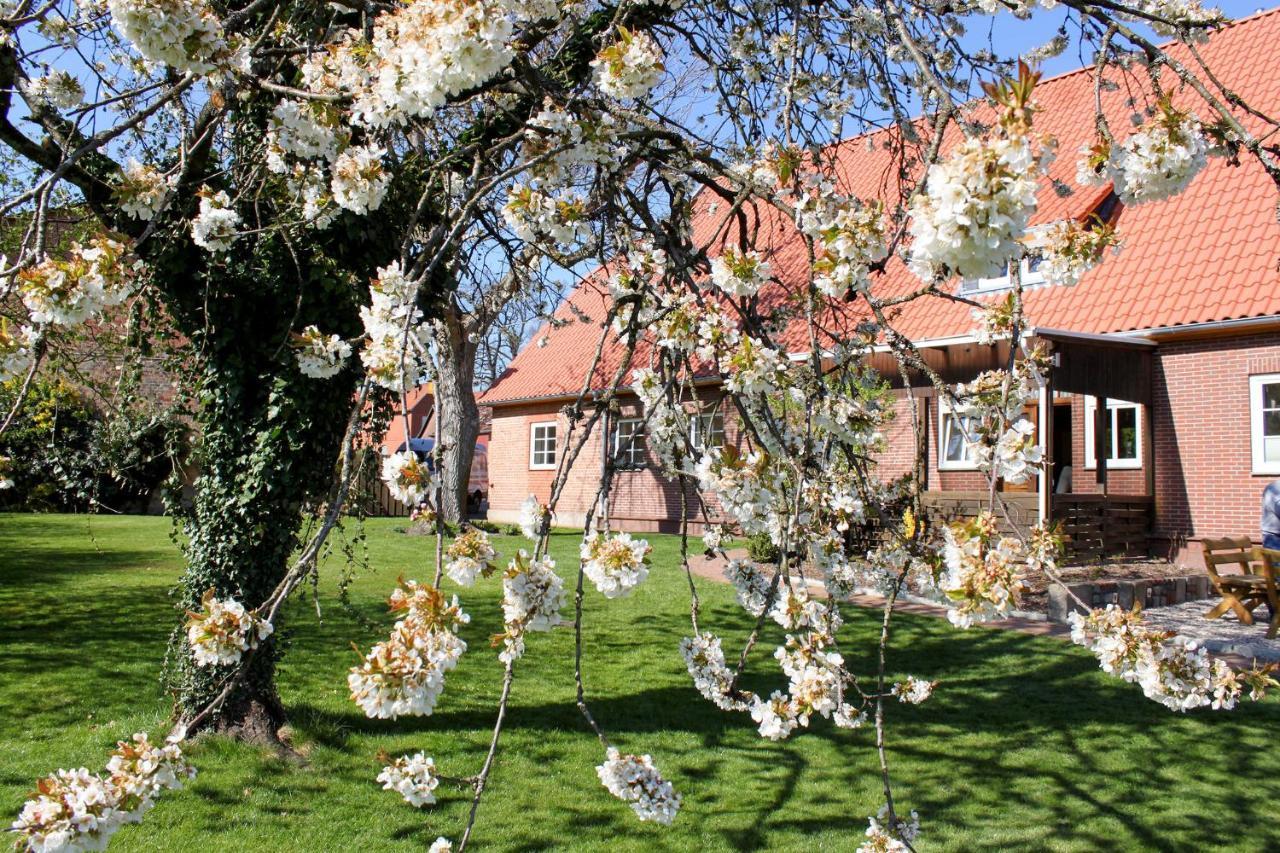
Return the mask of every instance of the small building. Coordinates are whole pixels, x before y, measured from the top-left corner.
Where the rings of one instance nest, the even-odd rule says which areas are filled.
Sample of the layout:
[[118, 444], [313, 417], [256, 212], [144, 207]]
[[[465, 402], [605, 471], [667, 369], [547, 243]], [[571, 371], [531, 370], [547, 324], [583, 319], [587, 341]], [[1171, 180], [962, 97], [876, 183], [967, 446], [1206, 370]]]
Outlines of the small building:
[[[434, 444], [435, 431], [434, 416], [435, 412], [434, 383], [427, 382], [413, 388], [405, 396], [402, 409], [397, 401], [397, 409], [387, 424], [385, 431], [372, 444], [379, 458], [410, 448], [420, 453], [429, 453]], [[470, 473], [468, 509], [470, 515], [483, 515], [488, 505], [488, 457], [492, 411], [486, 404], [479, 407], [479, 423], [475, 450]], [[377, 477], [370, 475], [368, 488], [372, 493], [366, 507], [369, 512], [378, 515], [405, 516], [412, 510], [395, 499]]]
[[[1026, 411], [1050, 460], [1051, 476], [1003, 488], [1022, 521], [1059, 520], [1081, 558], [1110, 552], [1151, 553], [1194, 562], [1201, 537], [1257, 534], [1260, 493], [1280, 472], [1280, 228], [1276, 187], [1255, 160], [1213, 158], [1186, 191], [1167, 201], [1125, 206], [1110, 187], [1084, 187], [1075, 181], [1075, 151], [1093, 140], [1093, 69], [1087, 68], [1045, 80], [1037, 88], [1037, 131], [1055, 135], [1062, 155], [1044, 182], [1032, 227], [1096, 216], [1116, 226], [1124, 248], [1068, 288], [1045, 281], [1033, 256], [1021, 271], [1030, 336], [1050, 349], [1053, 366], [1040, 399]], [[546, 501], [561, 458], [581, 433], [563, 412], [586, 388], [585, 411], [621, 368], [622, 347], [603, 327], [610, 301], [601, 275], [586, 278], [481, 400], [493, 408], [494, 453], [489, 460], [490, 519], [512, 520], [529, 494]], [[606, 440], [615, 454], [617, 474], [606, 511], [616, 529], [674, 531], [686, 512], [694, 532], [719, 515], [696, 494], [661, 476], [646, 451], [635, 398], [624, 393], [605, 430], [596, 429], [574, 460], [557, 507], [556, 524], [579, 525], [595, 502]], [[986, 477], [975, 469], [949, 413], [920, 375], [902, 375], [888, 352], [872, 355], [872, 362], [894, 389], [896, 413], [878, 470], [884, 479], [907, 472], [922, 451], [926, 500], [944, 515], [971, 512], [985, 494]], [[890, 320], [948, 382], [962, 382], [1006, 362], [1009, 343], [979, 344], [969, 306], [928, 295], [903, 306]], [[1198, 50], [1223, 83], [1264, 113], [1280, 113], [1280, 62], [1273, 61], [1280, 38], [1280, 12], [1273, 9], [1224, 27]], [[883, 138], [892, 129], [841, 143], [837, 152], [841, 179], [861, 198], [884, 197], [895, 167]], [[788, 220], [763, 209], [760, 241], [782, 286], [802, 281], [807, 257]], [[737, 442], [736, 419], [720, 402], [719, 377], [707, 376], [697, 385], [694, 445]], [[878, 296], [907, 293], [921, 285], [896, 258], [873, 284]], [[1011, 286], [1007, 277], [951, 283], [959, 294], [981, 301], [1004, 298]], [[1133, 106], [1122, 89], [1101, 94], [1112, 128], [1126, 128]], [[793, 327], [781, 335], [797, 358], [808, 354], [807, 334]], [[1179, 88], [1174, 104], [1209, 115], [1198, 95]], [[695, 201], [694, 231], [712, 221], [713, 200]], [[916, 447], [909, 398], [914, 398], [925, 441]], [[848, 331], [867, 316], [833, 307]], [[592, 375], [585, 376], [603, 336], [606, 340]]]

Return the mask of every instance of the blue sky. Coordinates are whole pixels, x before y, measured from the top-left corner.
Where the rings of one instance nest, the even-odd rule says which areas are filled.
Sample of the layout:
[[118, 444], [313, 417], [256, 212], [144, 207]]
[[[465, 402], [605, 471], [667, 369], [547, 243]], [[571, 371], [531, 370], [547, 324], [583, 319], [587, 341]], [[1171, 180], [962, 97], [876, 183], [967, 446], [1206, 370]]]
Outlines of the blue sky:
[[[997, 48], [1003, 54], [1021, 53], [1043, 44], [1052, 37], [1065, 16], [1064, 9], [1060, 7], [1052, 12], [1046, 13], [1038, 11], [1032, 20], [1021, 21], [1008, 14], [996, 15], [993, 33]], [[1079, 55], [1075, 44], [1059, 56], [1046, 61], [1041, 66], [1047, 77], [1076, 69], [1091, 61], [1091, 57]], [[1257, 1], [1228, 0], [1224, 2], [1204, 2], [1207, 8], [1217, 7], [1231, 20], [1247, 17], [1259, 11], [1275, 7], [1270, 5], [1260, 5]], [[971, 36], [978, 36], [976, 29], [978, 21], [974, 18], [974, 27], [971, 31]], [[1154, 37], [1148, 30], [1147, 34], [1160, 42], [1166, 39]], [[981, 34], [985, 41], [985, 32]]]

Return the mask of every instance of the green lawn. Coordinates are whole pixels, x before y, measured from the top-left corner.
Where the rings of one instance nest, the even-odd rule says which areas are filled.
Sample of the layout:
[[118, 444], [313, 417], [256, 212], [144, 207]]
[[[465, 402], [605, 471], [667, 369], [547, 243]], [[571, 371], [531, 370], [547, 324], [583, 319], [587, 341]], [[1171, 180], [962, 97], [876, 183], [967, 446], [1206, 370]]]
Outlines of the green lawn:
[[[1273, 700], [1229, 713], [1173, 714], [1143, 699], [1137, 689], [1102, 676], [1089, 654], [1059, 641], [985, 630], [957, 632], [941, 620], [901, 616], [894, 646], [893, 669], [942, 681], [929, 703], [890, 708], [897, 797], [922, 815], [921, 850], [1267, 849], [1275, 844], [1280, 787], [1280, 704]], [[642, 824], [600, 786], [593, 770], [602, 755], [573, 704], [571, 632], [532, 636], [516, 679], [509, 722], [475, 838], [480, 850], [852, 850], [880, 802], [871, 730], [838, 731], [824, 721], [778, 745], [759, 739], [749, 718], [720, 713], [694, 693], [676, 645], [687, 632], [687, 593], [673, 537], [653, 537], [655, 570], [634, 597], [612, 602], [590, 590], [586, 623], [588, 688], [596, 716], [625, 751], [650, 752], [685, 800], [671, 829]], [[365, 628], [337, 601], [337, 579], [345, 562], [339, 548], [325, 567], [319, 590], [322, 621], [308, 595], [289, 611], [280, 686], [305, 763], [298, 766], [256, 749], [220, 741], [201, 742], [189, 750], [200, 776], [187, 790], [166, 796], [143, 823], [117, 835], [115, 850], [421, 850], [439, 834], [457, 839], [468, 805], [463, 792], [441, 786], [439, 805], [418, 812], [376, 785], [377, 751], [427, 750], [445, 775], [476, 773], [487, 742], [501, 671], [486, 638], [500, 625], [497, 581], [485, 581], [462, 598], [473, 620], [463, 635], [471, 649], [450, 677], [435, 716], [391, 722], [366, 720], [347, 698], [344, 672], [381, 633]], [[163, 731], [168, 709], [157, 678], [174, 614], [169, 592], [181, 565], [165, 519], [0, 515], [0, 811], [14, 816], [35, 778], [57, 767], [100, 767], [113, 742], [137, 730]], [[431, 542], [397, 533], [400, 522], [382, 519], [365, 525], [370, 569], [358, 571], [351, 598], [360, 613], [387, 626], [382, 601], [398, 575], [428, 577]], [[738, 643], [747, 625], [725, 586], [702, 583], [706, 625]], [[843, 651], [855, 668], [872, 649], [878, 615], [850, 610]], [[551, 548], [567, 578], [576, 552], [573, 535], [557, 533]], [[771, 659], [758, 668], [772, 681], [782, 682]], [[503, 537], [498, 548], [507, 555], [519, 543]]]

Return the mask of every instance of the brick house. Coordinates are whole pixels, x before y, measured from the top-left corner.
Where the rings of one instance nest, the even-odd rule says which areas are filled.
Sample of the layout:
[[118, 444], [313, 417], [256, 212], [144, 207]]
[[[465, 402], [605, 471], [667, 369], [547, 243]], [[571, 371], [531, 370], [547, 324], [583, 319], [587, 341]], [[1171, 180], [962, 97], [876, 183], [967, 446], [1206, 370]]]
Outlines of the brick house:
[[[1213, 158], [1185, 192], [1168, 201], [1125, 206], [1109, 187], [1083, 187], [1075, 181], [1075, 151], [1092, 140], [1094, 84], [1090, 68], [1044, 80], [1037, 88], [1037, 130], [1055, 135], [1062, 155], [1051, 167], [1031, 226], [1095, 215], [1114, 224], [1125, 245], [1071, 288], [1044, 282], [1033, 257], [1022, 268], [1029, 335], [1051, 350], [1054, 366], [1037, 404], [1027, 409], [1050, 459], [1052, 473], [1006, 495], [1025, 521], [1060, 519], [1084, 555], [1115, 548], [1194, 561], [1200, 537], [1257, 533], [1261, 490], [1280, 473], [1280, 239], [1276, 188], [1256, 161]], [[620, 367], [621, 348], [609, 335], [590, 381], [583, 373], [594, 358], [610, 303], [602, 275], [587, 277], [481, 400], [493, 408], [490, 519], [511, 520], [528, 494], [546, 500], [571, 427], [562, 410], [587, 387], [586, 407]], [[617, 528], [645, 531], [676, 529], [681, 511], [681, 490], [649, 464], [641, 436], [633, 441], [637, 403], [626, 396], [604, 431], [597, 429], [574, 463], [557, 509], [556, 524], [578, 525], [595, 500], [605, 434], [620, 463], [607, 512]], [[870, 357], [898, 398], [878, 471], [885, 479], [909, 470], [916, 455], [908, 395], [916, 400], [924, 436], [926, 498], [943, 513], [971, 511], [986, 480], [969, 462], [951, 417], [921, 377], [902, 379], [888, 352]], [[1007, 359], [1007, 343], [978, 345], [969, 308], [947, 299], [926, 297], [903, 306], [891, 321], [950, 383], [965, 381]], [[1223, 83], [1264, 113], [1280, 113], [1280, 68], [1273, 45], [1280, 43], [1280, 9], [1246, 18], [1217, 32], [1199, 51]], [[838, 175], [844, 192], [896, 202], [893, 164], [883, 131], [838, 145]], [[806, 254], [789, 221], [761, 208], [758, 247], [767, 252], [781, 291], [804, 280]], [[704, 434], [714, 442], [737, 442], [733, 414], [718, 405], [718, 378], [708, 375], [698, 387]], [[905, 294], [920, 283], [894, 259], [873, 285], [879, 295]], [[1111, 126], [1122, 136], [1134, 108], [1123, 88], [1101, 94]], [[978, 300], [1003, 298], [1009, 287], [1008, 277], [948, 284]], [[703, 196], [695, 204], [694, 233], [718, 226], [715, 202]], [[865, 319], [855, 308], [833, 306], [829, 325], [847, 331]], [[780, 336], [796, 356], [808, 353], [807, 333], [795, 324]], [[692, 530], [718, 515], [688, 494]], [[1179, 88], [1173, 103], [1208, 116], [1200, 96]]]

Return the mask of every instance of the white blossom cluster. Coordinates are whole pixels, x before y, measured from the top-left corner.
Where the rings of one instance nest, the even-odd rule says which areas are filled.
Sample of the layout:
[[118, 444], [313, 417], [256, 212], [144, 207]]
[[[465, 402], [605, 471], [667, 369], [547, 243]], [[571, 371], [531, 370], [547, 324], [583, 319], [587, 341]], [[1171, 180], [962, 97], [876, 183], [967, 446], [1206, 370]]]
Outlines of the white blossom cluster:
[[770, 591], [771, 584], [769, 580], [757, 565], [749, 560], [731, 559], [727, 561], [722, 575], [734, 586], [738, 602], [750, 615], [757, 616], [765, 612], [769, 605]]
[[167, 65], [183, 72], [206, 75], [228, 58], [229, 51], [220, 22], [207, 0], [106, 0], [112, 22], [121, 35], [132, 44], [147, 61]]
[[1208, 146], [1198, 119], [1193, 115], [1165, 106], [1156, 117], [1142, 126], [1118, 147], [1112, 149], [1109, 173], [1115, 184], [1116, 192], [1125, 203], [1134, 204], [1167, 199], [1183, 191], [1207, 163]]
[[716, 496], [722, 508], [742, 529], [746, 535], [768, 531], [772, 519], [776, 519], [780, 510], [779, 497], [785, 478], [779, 468], [765, 455], [757, 451], [741, 456], [726, 450], [708, 450], [698, 461], [696, 472], [701, 489]]
[[621, 100], [642, 98], [660, 83], [665, 70], [663, 52], [651, 35], [645, 32], [619, 27], [618, 39], [600, 51], [596, 58], [591, 62], [597, 87], [607, 95]]
[[1028, 135], [1014, 134], [985, 139], [967, 139], [945, 158], [929, 167], [925, 192], [914, 197], [910, 205], [912, 243], [909, 262], [912, 271], [928, 282], [948, 272], [967, 278], [992, 277], [1002, 274], [1010, 258], [1016, 253], [1037, 203], [1036, 196], [1040, 168]]
[[499, 655], [500, 660], [509, 664], [524, 654], [524, 634], [528, 631], [549, 631], [561, 622], [560, 612], [567, 602], [567, 595], [563, 587], [563, 580], [554, 572], [555, 562], [549, 556], [535, 559], [522, 549], [510, 562], [503, 578], [504, 650]]
[[374, 18], [370, 40], [354, 30], [334, 49], [318, 51], [309, 58], [302, 72], [311, 92], [351, 96], [353, 122], [376, 129], [402, 123], [408, 119], [431, 116], [451, 96], [480, 85], [504, 69], [514, 55], [509, 44], [517, 18], [554, 16], [553, 2], [503, 2], [499, 0], [424, 0], [396, 7]]
[[1085, 614], [1074, 612], [1069, 615], [1072, 641], [1089, 649], [1098, 659], [1103, 670], [1126, 681], [1138, 683], [1147, 697], [1177, 712], [1206, 706], [1226, 710], [1234, 708], [1246, 687], [1250, 687], [1250, 698], [1256, 702], [1277, 684], [1264, 667], [1239, 672], [1221, 660], [1209, 656], [1204, 648], [1191, 639], [1145, 627], [1139, 612], [1124, 610], [1110, 604], [1104, 609], [1095, 609]]
[[103, 235], [92, 239], [87, 247], [74, 242], [65, 258], [47, 258], [34, 266], [20, 271], [17, 276], [17, 288], [34, 324], [79, 325], [107, 308], [120, 304], [133, 292], [132, 270], [126, 263], [126, 246]]
[[358, 215], [362, 215], [375, 210], [381, 206], [391, 177], [381, 163], [386, 152], [376, 145], [350, 146], [337, 157], [332, 166], [332, 197], [337, 205]]
[[607, 599], [627, 597], [641, 583], [647, 578], [649, 571], [649, 555], [652, 549], [646, 540], [635, 540], [626, 532], [604, 537], [594, 531], [581, 543], [580, 552], [584, 573]]
[[547, 508], [539, 502], [535, 495], [530, 495], [520, 506], [517, 523], [525, 537], [535, 541], [540, 537], [548, 512]]
[[693, 474], [694, 466], [688, 443], [691, 422], [690, 417], [683, 407], [674, 402], [661, 377], [650, 368], [638, 368], [632, 372], [632, 390], [637, 394], [648, 417], [646, 428], [646, 439], [648, 447], [656, 457], [663, 471], [671, 477], [681, 473]]
[[618, 160], [620, 150], [618, 145], [616, 120], [607, 113], [578, 115], [547, 101], [542, 110], [530, 120], [524, 134], [522, 156], [531, 163], [530, 183], [537, 187], [546, 184], [565, 184], [579, 170], [611, 166]]
[[724, 385], [729, 392], [747, 397], [772, 394], [788, 384], [787, 379], [788, 362], [785, 355], [776, 348], [750, 335], [742, 335], [733, 350], [721, 356], [719, 365], [722, 373], [728, 374]]
[[843, 298], [850, 289], [861, 289], [867, 286], [871, 265], [887, 256], [887, 242], [882, 205], [877, 202], [865, 204], [856, 199], [846, 198], [831, 192], [818, 192], [805, 197], [803, 206], [797, 213], [798, 224], [803, 233], [813, 240], [818, 256], [814, 264], [814, 285], [822, 294], [835, 299]]
[[616, 748], [610, 747], [607, 752], [606, 761], [597, 767], [597, 773], [602, 783], [611, 794], [630, 805], [641, 821], [651, 821], [666, 825], [671, 824], [680, 808], [681, 799], [669, 782], [663, 779], [649, 755], [621, 754]]
[[384, 457], [381, 470], [381, 476], [391, 495], [400, 502], [412, 507], [426, 502], [435, 487], [436, 477], [429, 462], [420, 461], [414, 451], [407, 449]]
[[[949, 600], [948, 618], [956, 627], [969, 628], [977, 621], [1006, 616], [1016, 606], [1022, 583], [1022, 570], [1027, 568], [1030, 555], [1020, 539], [999, 535], [997, 520], [991, 513], [983, 511], [974, 519], [960, 520], [944, 527], [943, 564], [946, 572], [937, 586]], [[1042, 534], [1031, 538], [1032, 543], [1047, 543], [1051, 537]], [[1050, 554], [1045, 561], [1053, 560]]]
[[44, 76], [33, 80], [28, 84], [27, 92], [28, 96], [60, 110], [71, 110], [82, 103], [85, 93], [83, 87], [77, 79], [66, 70], [56, 69]]
[[955, 400], [951, 410], [962, 418], [963, 440], [970, 450], [977, 468], [1012, 483], [1024, 482], [1037, 472], [1043, 461], [1043, 448], [1035, 442], [1034, 425], [1023, 413], [1023, 408], [1032, 395], [1036, 368], [1030, 360], [1020, 360], [1013, 373], [1003, 370], [985, 371], [969, 383], [955, 385]]
[[1184, 39], [1194, 43], [1207, 42], [1209, 28], [1227, 20], [1221, 11], [1215, 8], [1205, 9], [1199, 0], [1140, 0], [1139, 7], [1154, 18], [1125, 15], [1125, 17], [1148, 24], [1155, 32], [1164, 37]]
[[61, 770], [37, 782], [35, 795], [27, 801], [10, 830], [18, 835], [17, 848], [34, 853], [58, 853], [62, 851], [105, 850], [112, 836], [124, 825], [140, 821], [163, 791], [177, 789], [196, 774], [187, 763], [175, 741], [153, 746], [146, 733], [136, 733], [130, 741], [120, 741], [109, 759], [105, 775], [94, 774], [85, 769]]
[[711, 260], [711, 279], [713, 284], [723, 292], [731, 296], [754, 296], [769, 280], [771, 272], [770, 263], [754, 250], [743, 252], [727, 246], [724, 252]]
[[347, 679], [352, 698], [368, 717], [393, 719], [405, 715], [425, 716], [432, 714], [444, 685], [445, 674], [455, 666], [468, 645], [455, 633], [458, 627], [471, 621], [459, 606], [456, 596], [449, 600], [435, 587], [410, 580], [401, 583], [390, 597], [391, 612], [404, 612], [406, 616], [395, 623], [389, 639], [375, 645], [361, 664], [351, 669]]
[[911, 811], [909, 819], [898, 818], [895, 826], [888, 822], [888, 805], [882, 807], [877, 816], [868, 819], [869, 825], [865, 833], [866, 840], [858, 847], [856, 853], [907, 853], [914, 848], [910, 846], [919, 834], [919, 817], [916, 811]]
[[292, 169], [288, 157], [306, 160], [322, 159], [330, 163], [337, 157], [347, 135], [341, 128], [341, 115], [334, 106], [324, 102], [291, 98], [284, 98], [273, 107], [267, 135], [267, 168], [278, 174], [288, 174]]
[[39, 334], [37, 330], [30, 326], [22, 326], [15, 329], [10, 326], [6, 318], [0, 317], [0, 384], [12, 378], [23, 376], [28, 372], [31, 366]]
[[415, 385], [425, 366], [426, 341], [429, 331], [416, 304], [417, 284], [404, 273], [398, 261], [378, 270], [378, 276], [370, 285], [370, 306], [360, 308], [360, 313], [367, 339], [361, 353], [361, 360], [369, 377], [383, 388], [399, 392]]
[[572, 194], [560, 198], [525, 185], [517, 183], [511, 189], [506, 204], [502, 209], [503, 217], [516, 236], [529, 243], [548, 243], [554, 247], [567, 248], [591, 237], [584, 199]]
[[421, 752], [396, 758], [390, 765], [385, 766], [376, 780], [383, 783], [383, 789], [398, 792], [411, 806], [420, 807], [436, 803], [434, 791], [439, 786], [439, 779], [436, 774], [434, 760]]
[[740, 698], [735, 697], [731, 691], [734, 675], [726, 663], [720, 638], [710, 633], [703, 633], [691, 638], [682, 638], [680, 645], [681, 653], [696, 688], [702, 696], [723, 710], [744, 711], [750, 708], [751, 693], [740, 692]]
[[141, 163], [134, 158], [130, 158], [123, 167], [115, 189], [116, 197], [123, 213], [143, 221], [151, 221], [163, 206], [168, 194], [177, 184], [177, 175], [167, 176], [154, 166]]
[[206, 187], [201, 190], [198, 214], [192, 221], [191, 228], [192, 239], [195, 244], [211, 252], [224, 252], [229, 250], [238, 236], [236, 230], [242, 222], [241, 216], [232, 206], [231, 200], [226, 191], [214, 192]]
[[[610, 294], [615, 313], [613, 330], [621, 336], [633, 325], [638, 329], [645, 329], [654, 321], [654, 312], [649, 300], [647, 288], [663, 281], [667, 273], [668, 259], [666, 253], [647, 242], [640, 242], [629, 251], [624, 265], [611, 274], [609, 281]], [[634, 382], [638, 371], [632, 375]]]
[[468, 527], [455, 538], [446, 551], [445, 573], [456, 583], [466, 588], [472, 586], [479, 575], [487, 577], [495, 570], [494, 561], [498, 556], [485, 532], [475, 527]]
[[899, 699], [901, 703], [918, 705], [930, 698], [937, 682], [925, 680], [909, 675], [902, 681], [894, 684], [891, 693]]
[[1040, 250], [1042, 260], [1041, 271], [1048, 282], [1065, 286], [1074, 286], [1085, 273], [1100, 263], [1107, 248], [1112, 247], [1114, 251], [1119, 252], [1119, 242], [1112, 227], [1099, 223], [1092, 227], [1088, 224], [1074, 220], [1064, 220], [1049, 225], [1044, 232], [1044, 243]]
[[273, 625], [249, 611], [234, 598], [219, 599], [212, 588], [203, 593], [201, 612], [187, 612], [186, 634], [195, 663], [199, 666], [215, 666], [230, 665], [239, 662], [244, 652], [257, 648], [259, 644], [273, 633]]
[[341, 371], [352, 352], [352, 346], [335, 334], [325, 336], [316, 325], [309, 325], [293, 338], [292, 344], [297, 362], [302, 373], [311, 378], [324, 379], [332, 377]]

